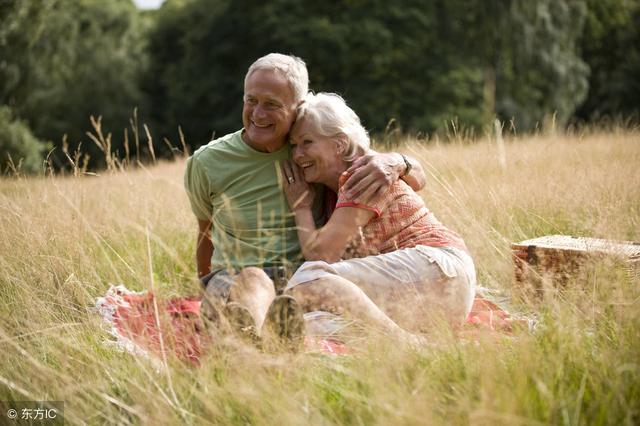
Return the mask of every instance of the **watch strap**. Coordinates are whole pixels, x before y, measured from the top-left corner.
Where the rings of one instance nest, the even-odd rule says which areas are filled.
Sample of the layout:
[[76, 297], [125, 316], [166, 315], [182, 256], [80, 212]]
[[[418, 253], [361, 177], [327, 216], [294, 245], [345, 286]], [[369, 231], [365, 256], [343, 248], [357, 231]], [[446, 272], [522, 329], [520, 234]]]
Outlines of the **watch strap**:
[[401, 175], [401, 177], [407, 176], [410, 173], [412, 169], [412, 165], [411, 164], [405, 155], [401, 154], [400, 154], [405, 164], [405, 170]]

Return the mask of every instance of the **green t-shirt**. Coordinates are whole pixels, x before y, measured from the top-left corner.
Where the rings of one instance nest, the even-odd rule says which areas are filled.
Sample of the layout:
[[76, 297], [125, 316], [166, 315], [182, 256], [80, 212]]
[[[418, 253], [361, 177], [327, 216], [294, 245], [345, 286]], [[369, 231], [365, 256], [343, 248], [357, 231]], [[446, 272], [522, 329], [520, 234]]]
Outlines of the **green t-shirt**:
[[188, 159], [185, 174], [185, 185], [193, 211], [198, 219], [212, 221], [212, 238], [214, 252], [211, 263], [213, 269], [228, 268], [238, 270], [247, 266], [274, 266], [287, 265], [296, 268], [302, 261], [294, 217], [288, 206], [282, 187], [280, 161], [290, 158], [290, 148], [288, 144], [277, 152], [267, 153], [256, 151], [241, 139], [241, 130], [212, 141], [201, 147]]

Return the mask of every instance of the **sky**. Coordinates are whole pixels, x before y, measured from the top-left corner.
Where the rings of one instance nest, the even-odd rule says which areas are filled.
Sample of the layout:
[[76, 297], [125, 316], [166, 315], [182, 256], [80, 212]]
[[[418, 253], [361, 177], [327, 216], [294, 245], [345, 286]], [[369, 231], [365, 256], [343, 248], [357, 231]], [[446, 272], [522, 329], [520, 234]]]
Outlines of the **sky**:
[[137, 7], [141, 9], [156, 9], [160, 7], [160, 5], [165, 1], [163, 0], [133, 0]]

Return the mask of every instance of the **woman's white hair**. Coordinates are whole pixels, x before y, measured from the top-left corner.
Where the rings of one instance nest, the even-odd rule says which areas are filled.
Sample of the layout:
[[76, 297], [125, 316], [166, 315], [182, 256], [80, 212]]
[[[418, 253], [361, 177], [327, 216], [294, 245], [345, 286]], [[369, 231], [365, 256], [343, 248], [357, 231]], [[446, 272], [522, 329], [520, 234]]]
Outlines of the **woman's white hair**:
[[249, 68], [245, 78], [245, 86], [249, 77], [257, 70], [266, 70], [277, 71], [283, 74], [287, 80], [293, 93], [295, 102], [300, 103], [308, 92], [309, 80], [307, 68], [305, 63], [301, 58], [291, 55], [285, 55], [277, 53], [271, 53], [256, 60]]
[[322, 92], [317, 94], [309, 93], [306, 97], [304, 103], [299, 107], [296, 122], [297, 124], [303, 119], [307, 121], [318, 135], [331, 138], [345, 139], [347, 143], [343, 155], [344, 161], [351, 161], [369, 150], [370, 140], [367, 132], [361, 124], [360, 120], [356, 113], [347, 105], [345, 100], [339, 94]]

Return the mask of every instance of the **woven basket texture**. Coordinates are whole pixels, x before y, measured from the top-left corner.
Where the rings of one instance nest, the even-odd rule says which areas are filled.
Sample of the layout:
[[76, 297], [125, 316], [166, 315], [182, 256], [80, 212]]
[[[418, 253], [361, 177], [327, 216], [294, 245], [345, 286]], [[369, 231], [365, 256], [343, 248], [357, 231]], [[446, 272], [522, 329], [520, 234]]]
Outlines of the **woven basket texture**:
[[618, 241], [585, 237], [577, 237], [565, 235], [550, 235], [522, 241], [511, 245], [514, 257], [516, 281], [522, 283], [530, 282], [536, 287], [540, 287], [539, 279], [545, 277], [553, 282], [554, 286], [561, 286], [580, 271], [583, 264], [592, 259], [618, 259], [626, 264], [630, 279], [640, 279], [640, 243], [628, 241]]

